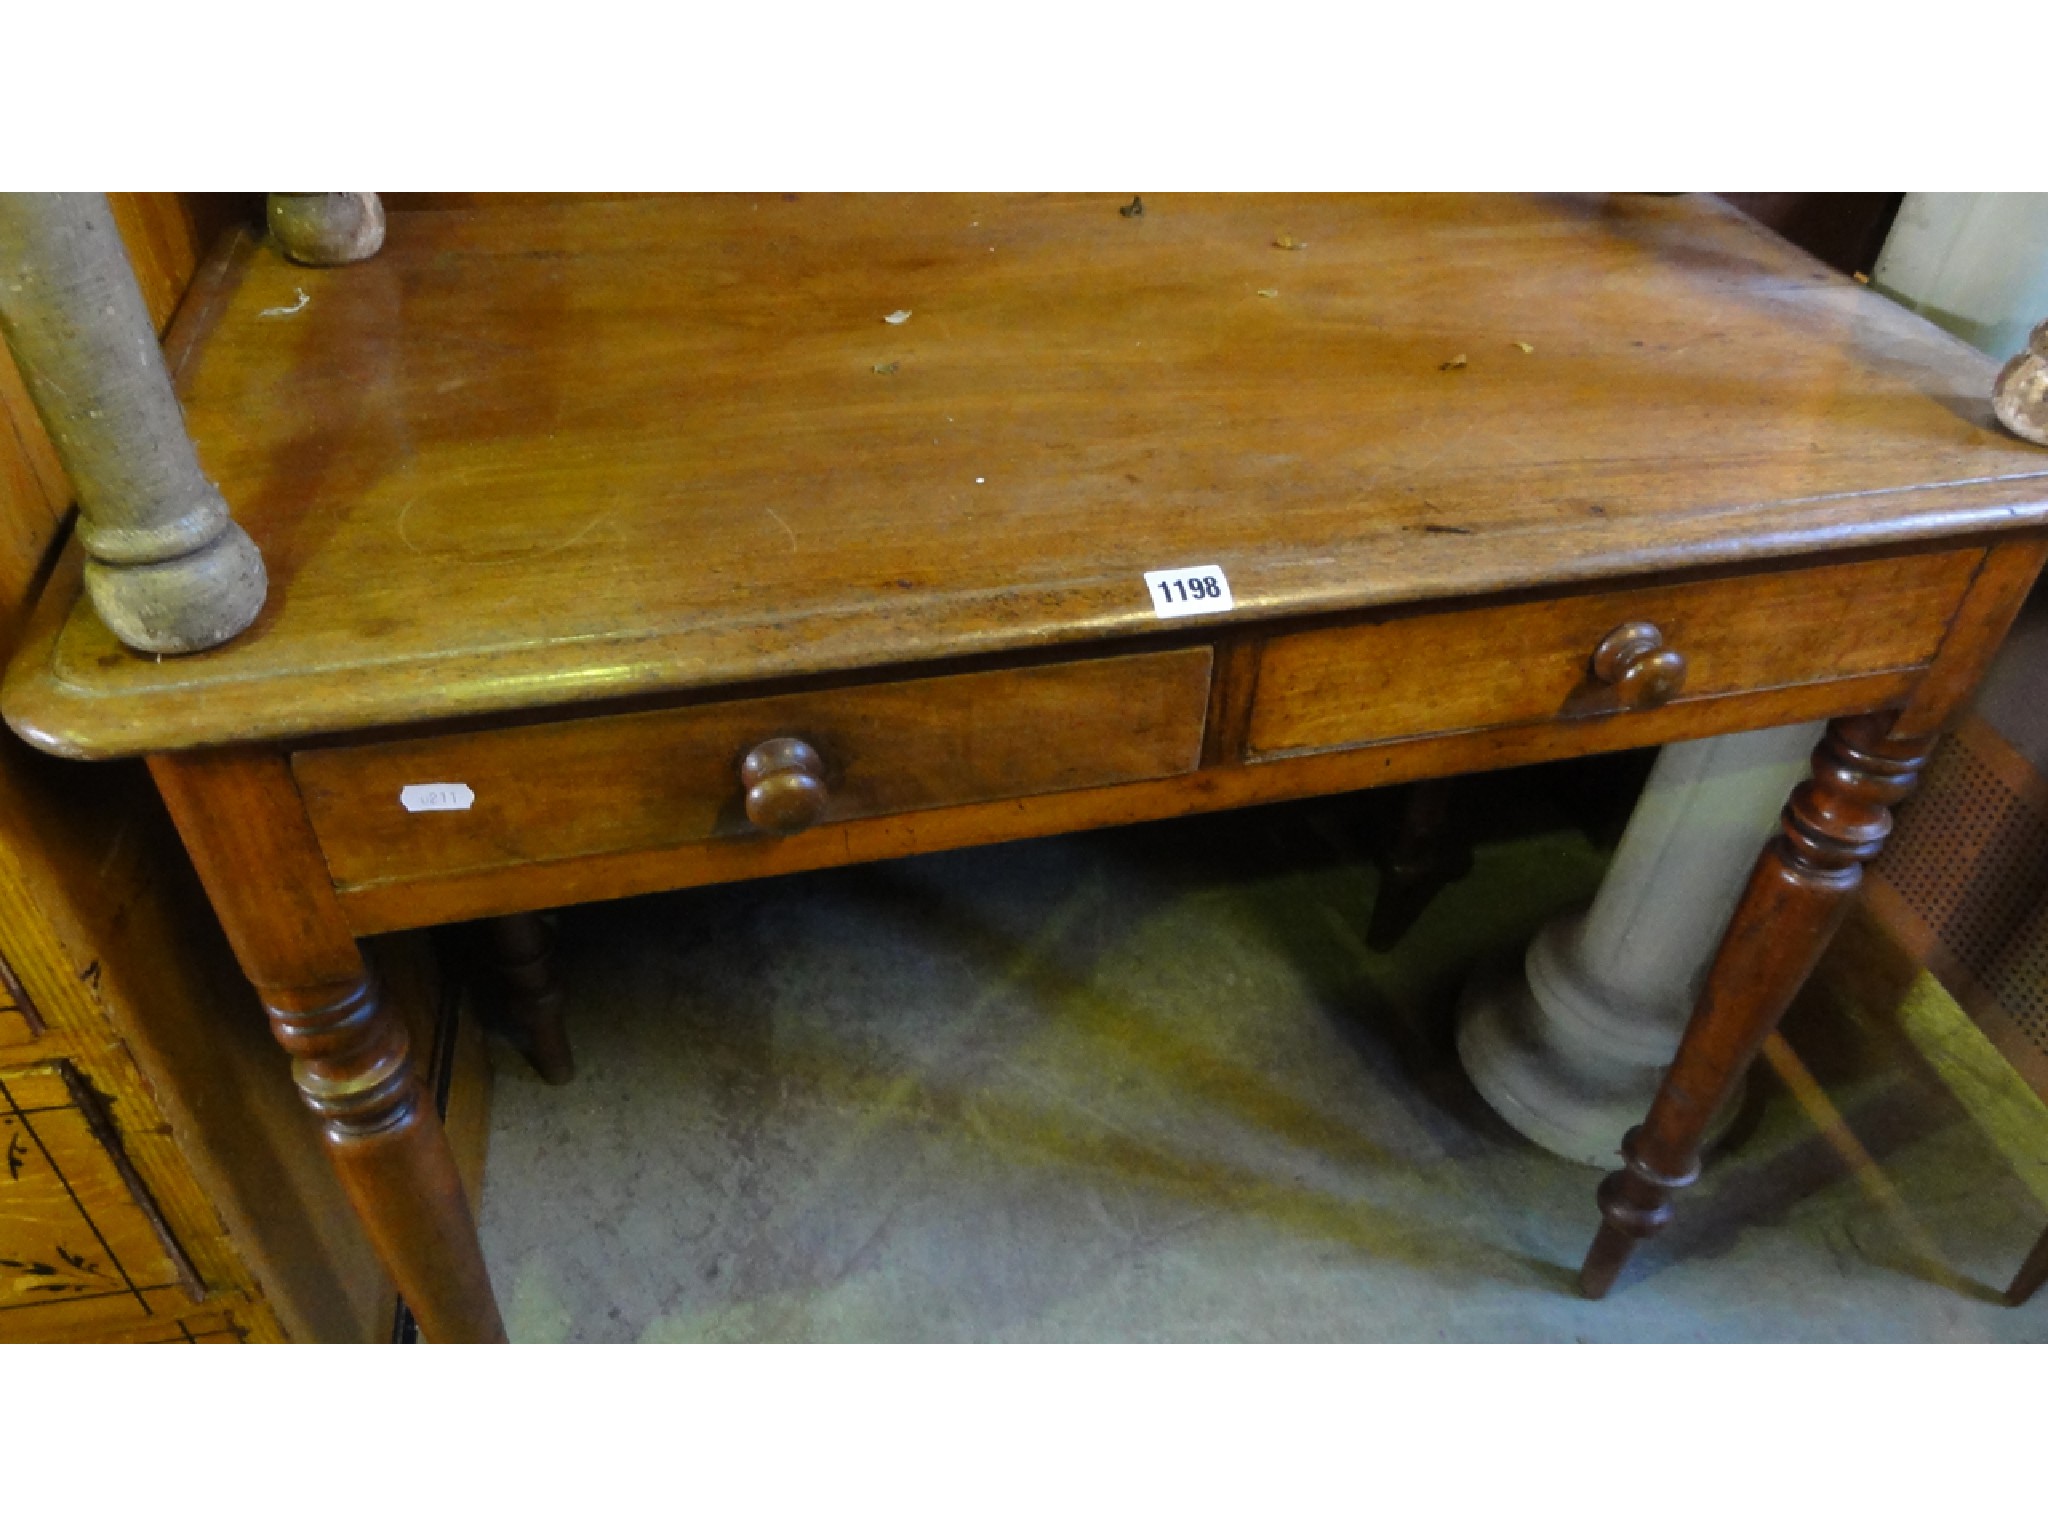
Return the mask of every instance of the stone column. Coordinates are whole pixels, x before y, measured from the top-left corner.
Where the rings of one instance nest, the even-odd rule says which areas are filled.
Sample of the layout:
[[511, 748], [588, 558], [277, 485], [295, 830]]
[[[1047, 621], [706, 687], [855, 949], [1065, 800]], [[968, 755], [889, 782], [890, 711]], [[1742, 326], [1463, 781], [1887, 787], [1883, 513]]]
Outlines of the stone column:
[[[1554, 919], [1530, 945], [1522, 966], [1480, 975], [1468, 988], [1460, 1006], [1457, 1046], [1467, 1072], [1483, 1096], [1517, 1131], [1558, 1156], [1601, 1168], [1620, 1168], [1622, 1136], [1642, 1119], [1678, 1046], [1708, 965], [1754, 864], [1824, 727], [1817, 723], [1674, 744], [1663, 749], [1591, 908]], [[1740, 1100], [1731, 1101], [1711, 1134], [1719, 1134]]]
[[257, 617], [267, 593], [263, 560], [199, 465], [155, 332], [105, 197], [100, 194], [0, 194], [0, 329], [79, 501], [77, 536], [85, 551], [85, 587], [99, 617], [122, 642], [147, 654], [204, 650], [238, 635]]
[[380, 250], [385, 236], [386, 222], [381, 200], [376, 193], [269, 193], [266, 202], [266, 219], [271, 236], [288, 259], [301, 264], [316, 266], [342, 265], [368, 259]]
[[1995, 380], [1992, 406], [1997, 419], [2017, 436], [2048, 447], [2048, 320], [2043, 320], [2031, 333], [2025, 348], [2007, 363]]

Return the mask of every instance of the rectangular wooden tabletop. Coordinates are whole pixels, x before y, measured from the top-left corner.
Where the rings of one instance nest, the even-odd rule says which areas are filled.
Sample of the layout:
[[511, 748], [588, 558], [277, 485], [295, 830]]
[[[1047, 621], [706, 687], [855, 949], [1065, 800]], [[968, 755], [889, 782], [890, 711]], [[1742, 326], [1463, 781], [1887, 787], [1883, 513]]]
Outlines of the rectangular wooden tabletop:
[[[194, 290], [171, 346], [200, 460], [264, 553], [272, 596], [255, 628], [213, 653], [160, 660], [125, 652], [62, 579], [8, 680], [7, 717], [42, 746], [88, 757], [187, 748], [969, 655], [2007, 529], [2048, 516], [2048, 452], [2010, 439], [1990, 418], [1993, 362], [1704, 197], [1149, 196], [1136, 217], [1118, 196], [759, 196], [497, 206], [393, 215], [383, 252], [355, 267], [302, 269], [244, 237]], [[1161, 622], [1142, 582], [1147, 571], [1209, 564], [1226, 569], [1237, 612]]]

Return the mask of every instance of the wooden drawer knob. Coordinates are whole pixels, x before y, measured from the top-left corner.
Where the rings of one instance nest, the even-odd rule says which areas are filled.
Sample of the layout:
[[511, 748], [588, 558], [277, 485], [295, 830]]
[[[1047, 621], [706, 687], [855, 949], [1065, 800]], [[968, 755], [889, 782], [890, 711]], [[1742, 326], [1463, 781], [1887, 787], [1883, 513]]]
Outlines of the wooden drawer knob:
[[797, 738], [782, 737], [763, 742], [748, 753], [741, 765], [741, 778], [746, 790], [745, 811], [751, 823], [762, 830], [777, 835], [788, 835], [812, 826], [823, 812], [827, 796], [822, 759], [812, 747]]
[[1632, 709], [1655, 707], [1682, 690], [1688, 666], [1682, 653], [1667, 647], [1661, 629], [1649, 622], [1631, 622], [1618, 627], [1601, 642], [1593, 658], [1593, 675], [1611, 685], [1622, 706]]

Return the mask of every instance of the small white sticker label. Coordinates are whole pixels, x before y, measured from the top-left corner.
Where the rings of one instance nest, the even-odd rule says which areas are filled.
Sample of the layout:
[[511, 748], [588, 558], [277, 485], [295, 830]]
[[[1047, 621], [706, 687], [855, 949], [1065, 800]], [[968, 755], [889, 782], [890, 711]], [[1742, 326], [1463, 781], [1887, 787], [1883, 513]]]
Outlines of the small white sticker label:
[[475, 800], [474, 792], [468, 785], [460, 783], [410, 784], [403, 787], [399, 797], [402, 805], [408, 812], [451, 811], [463, 811], [471, 808]]
[[1158, 618], [1165, 618], [1232, 611], [1234, 600], [1222, 567], [1213, 565], [1147, 572], [1144, 578]]

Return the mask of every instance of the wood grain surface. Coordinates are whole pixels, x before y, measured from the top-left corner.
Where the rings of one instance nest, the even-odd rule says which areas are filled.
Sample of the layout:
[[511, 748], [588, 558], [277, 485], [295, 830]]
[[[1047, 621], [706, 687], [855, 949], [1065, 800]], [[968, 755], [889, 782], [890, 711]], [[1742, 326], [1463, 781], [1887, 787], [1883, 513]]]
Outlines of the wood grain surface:
[[[842, 689], [294, 754], [293, 771], [332, 875], [345, 886], [728, 837], [762, 838], [744, 814], [741, 759], [765, 740], [792, 735], [810, 743], [824, 763], [824, 824], [961, 803], [1160, 778], [1192, 770], [1199, 760], [1209, 687], [1210, 651], [1200, 648]], [[405, 785], [462, 783], [475, 797], [467, 810], [411, 812], [399, 800]]]
[[255, 984], [275, 1037], [293, 1057], [292, 1077], [303, 1101], [319, 1117], [330, 1162], [375, 1248], [429, 1342], [502, 1341], [503, 1331], [455, 1153], [414, 1056], [426, 997], [384, 989], [373, 976], [335, 900], [321, 854], [282, 753], [245, 749], [149, 759], [150, 768], [246, 975]]
[[1934, 655], [1983, 557], [1975, 549], [1447, 612], [1311, 630], [1277, 637], [1263, 649], [1249, 733], [1249, 751], [1258, 756], [1547, 719], [1618, 712], [1629, 707], [1614, 687], [1596, 680], [1590, 664], [1603, 637], [1631, 620], [1652, 622], [1687, 664], [1679, 697], [1692, 699], [1919, 666]]
[[1652, 745], [1893, 706], [1910, 696], [1921, 673], [1904, 671], [1671, 704], [1660, 709], [1421, 737], [1351, 750], [1298, 754], [1260, 761], [1221, 764], [1170, 778], [939, 808], [836, 823], [786, 837], [720, 838], [438, 875], [415, 874], [338, 887], [340, 906], [357, 933], [375, 933], [521, 911], [1099, 828]]
[[83, 1299], [126, 1297], [136, 1321], [178, 1308], [181, 1295], [189, 1304], [205, 1300], [206, 1292], [114, 1131], [104, 1105], [69, 1064], [44, 1064], [25, 1069], [0, 1070], [0, 1308], [0, 1341], [39, 1337], [49, 1316]]
[[61, 581], [6, 690], [8, 719], [40, 746], [81, 756], [160, 751], [719, 684], [739, 684], [1160, 631], [1141, 579], [1146, 570], [1220, 562], [1246, 617], [1320, 613], [2020, 527], [2048, 516], [2048, 463], [1992, 425], [1989, 360], [1705, 197], [1171, 197], [1125, 219], [1115, 197], [715, 197], [397, 212], [377, 260], [327, 272], [295, 268], [250, 242], [225, 254], [171, 341], [201, 459], [269, 560], [277, 595], [253, 631], [215, 653], [160, 663], [122, 651]]

